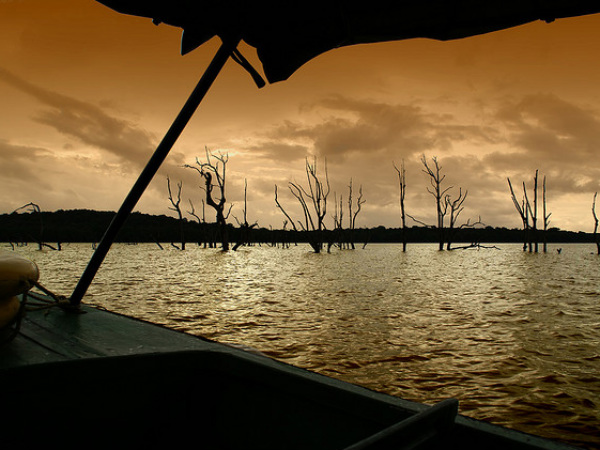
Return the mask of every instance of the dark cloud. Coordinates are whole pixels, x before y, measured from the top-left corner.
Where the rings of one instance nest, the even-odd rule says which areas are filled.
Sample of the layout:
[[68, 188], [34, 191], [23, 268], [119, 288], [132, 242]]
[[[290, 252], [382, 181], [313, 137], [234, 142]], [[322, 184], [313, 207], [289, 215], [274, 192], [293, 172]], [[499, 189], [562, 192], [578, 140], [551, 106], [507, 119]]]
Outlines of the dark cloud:
[[155, 138], [152, 134], [140, 128], [135, 124], [129, 121], [113, 117], [97, 106], [39, 87], [20, 78], [0, 67], [0, 79], [34, 98], [44, 105], [49, 108], [38, 113], [34, 120], [40, 123], [50, 126], [62, 134], [94, 147], [108, 152], [118, 157], [122, 160], [140, 164], [146, 160], [153, 149]]
[[[254, 159], [268, 159], [268, 160], [288, 163], [292, 162], [301, 161], [308, 155], [309, 151], [308, 146], [296, 143], [284, 142], [277, 139], [259, 139], [261, 144], [249, 146], [245, 148], [247, 157]], [[283, 135], [282, 138], [289, 140], [289, 135]]]
[[0, 209], [4, 212], [10, 212], [23, 205], [32, 202], [45, 205], [47, 197], [51, 197], [56, 193], [53, 181], [55, 173], [51, 168], [56, 162], [53, 154], [47, 150], [39, 147], [15, 145], [0, 139], [0, 166], [1, 170], [0, 183]]
[[46, 167], [48, 157], [52, 156], [50, 152], [46, 149], [35, 147], [14, 145], [4, 140], [0, 140], [0, 166], [2, 169], [2, 177], [3, 181], [9, 181], [13, 183], [18, 180], [20, 182], [29, 182], [42, 183], [46, 189], [48, 186], [40, 175], [40, 167]]
[[597, 151], [600, 140], [600, 117], [597, 110], [587, 109], [549, 94], [526, 95], [518, 100], [506, 102], [499, 108], [497, 116], [500, 121], [507, 126], [510, 141], [514, 146], [527, 151], [527, 156], [541, 158], [546, 161], [564, 162], [579, 158], [586, 158], [594, 156]]
[[540, 178], [545, 174], [558, 196], [573, 193], [593, 192], [600, 187], [600, 168], [596, 163], [600, 139], [600, 112], [562, 99], [554, 95], [546, 94], [535, 94], [504, 102], [497, 111], [498, 126], [505, 127], [507, 151], [490, 153], [482, 159], [482, 163], [491, 170], [510, 175], [513, 181], [531, 183], [535, 170], [540, 169]]
[[[421, 107], [410, 104], [392, 104], [363, 100], [353, 100], [339, 96], [326, 98], [303, 109], [308, 119], [304, 122], [298, 121], [285, 121], [264, 136], [266, 142], [304, 142], [306, 151], [325, 157], [340, 160], [361, 155], [393, 158], [399, 155], [406, 157], [428, 151], [448, 151], [461, 142], [484, 143], [494, 143], [498, 140], [495, 130], [489, 127], [462, 124], [453, 115], [430, 112]], [[318, 123], [309, 123], [316, 116], [323, 117]]]

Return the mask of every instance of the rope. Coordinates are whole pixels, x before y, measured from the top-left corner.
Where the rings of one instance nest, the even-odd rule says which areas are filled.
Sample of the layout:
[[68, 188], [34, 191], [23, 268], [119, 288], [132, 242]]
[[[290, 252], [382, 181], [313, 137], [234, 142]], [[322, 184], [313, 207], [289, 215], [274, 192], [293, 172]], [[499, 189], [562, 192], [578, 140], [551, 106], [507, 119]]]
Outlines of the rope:
[[32, 303], [30, 307], [26, 310], [33, 311], [43, 309], [47, 309], [58, 306], [67, 310], [70, 305], [70, 303], [66, 296], [56, 294], [51, 291], [40, 283], [35, 280], [32, 284], [41, 291], [45, 294], [53, 300], [51, 300], [34, 292], [28, 292], [26, 295], [34, 299], [39, 303]]
[[60, 295], [54, 293], [37, 281], [31, 281], [32, 285], [41, 291], [45, 296], [35, 292], [29, 291], [23, 294], [20, 303], [19, 310], [15, 317], [0, 330], [0, 346], [7, 344], [15, 338], [19, 333], [23, 317], [27, 311], [36, 311], [58, 307], [68, 311], [81, 312], [78, 307], [71, 304], [66, 296]]

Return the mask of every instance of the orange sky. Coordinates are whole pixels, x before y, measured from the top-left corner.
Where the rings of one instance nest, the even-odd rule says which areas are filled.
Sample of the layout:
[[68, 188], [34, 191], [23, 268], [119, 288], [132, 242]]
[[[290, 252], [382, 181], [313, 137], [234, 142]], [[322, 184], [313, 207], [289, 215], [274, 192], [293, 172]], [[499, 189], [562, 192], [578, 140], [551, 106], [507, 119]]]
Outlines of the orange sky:
[[[289, 181], [303, 182], [305, 157], [326, 158], [332, 187], [330, 210], [333, 214], [333, 192], [345, 195], [350, 177], [363, 188], [365, 201], [357, 226], [399, 226], [398, 189], [393, 162], [406, 161], [408, 182], [407, 212], [423, 221], [433, 223], [434, 207], [419, 160], [422, 155], [439, 157], [448, 185], [470, 191], [462, 219], [479, 217], [488, 225], [516, 227], [521, 223], [508, 194], [507, 175], [515, 185], [530, 181], [536, 169], [546, 176], [551, 225], [565, 229], [591, 231], [593, 224], [590, 208], [594, 192], [600, 190], [600, 63], [597, 57], [600, 44], [600, 15], [544, 23], [540, 22], [483, 36], [450, 42], [416, 40], [343, 48], [324, 54], [304, 66], [288, 80], [258, 90], [242, 67], [229, 62], [137, 208], [152, 214], [169, 214], [165, 177], [183, 181], [184, 204], [191, 198], [198, 207], [201, 195], [197, 174], [180, 166], [203, 156], [205, 147], [229, 153], [228, 176], [232, 215], [242, 218], [244, 177], [248, 182], [249, 220], [280, 228], [284, 218], [274, 205], [274, 184], [279, 186], [281, 202], [297, 217], [293, 200], [286, 191]], [[45, 210], [80, 208], [116, 210], [141, 169], [189, 94], [218, 46], [216, 39], [182, 58], [179, 53], [180, 31], [165, 25], [155, 27], [150, 20], [121, 15], [91, 0], [0, 0], [0, 212], [8, 212], [31, 201]], [[243, 45], [242, 52], [260, 69], [252, 48]]]

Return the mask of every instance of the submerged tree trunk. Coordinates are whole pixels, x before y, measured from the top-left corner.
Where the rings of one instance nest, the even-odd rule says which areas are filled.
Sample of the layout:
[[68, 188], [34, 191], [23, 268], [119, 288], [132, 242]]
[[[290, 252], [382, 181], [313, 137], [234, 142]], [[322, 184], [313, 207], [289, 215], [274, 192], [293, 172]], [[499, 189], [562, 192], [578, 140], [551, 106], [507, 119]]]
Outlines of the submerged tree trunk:
[[543, 218], [544, 222], [543, 237], [543, 252], [546, 253], [547, 251], [547, 238], [548, 226], [550, 222], [549, 219], [552, 214], [547, 212], [546, 188], [546, 175], [543, 178], [542, 192], [543, 192], [542, 196], [543, 202]]
[[235, 251], [241, 246], [250, 244], [250, 233], [252, 229], [258, 226], [258, 222], [256, 222], [251, 225], [248, 223], [247, 216], [247, 181], [245, 178], [244, 199], [243, 218], [243, 222], [242, 222], [234, 216], [234, 217], [240, 228], [240, 234], [238, 242], [234, 245], [233, 250]]
[[443, 200], [445, 195], [450, 188], [442, 189], [442, 183], [445, 178], [445, 175], [441, 176], [441, 168], [436, 157], [432, 157], [434, 168], [430, 167], [425, 156], [422, 156], [421, 161], [425, 168], [423, 172], [429, 175], [430, 182], [432, 189], [427, 188], [427, 191], [434, 197], [436, 205], [437, 226], [438, 234], [438, 243], [440, 252], [444, 250], [445, 237], [444, 224], [444, 218], [447, 212], [447, 205]]
[[600, 255], [600, 238], [598, 234], [598, 228], [599, 222], [595, 209], [597, 195], [597, 191], [593, 196], [592, 212], [594, 220], [595, 221], [593, 234], [594, 238], [597, 248], [597, 255]]
[[[181, 180], [177, 185], [178, 189], [177, 195], [177, 199], [175, 200], [172, 193], [170, 179], [167, 175], [167, 183], [168, 189], [169, 199], [172, 205], [173, 206], [168, 208], [176, 212], [177, 211], [180, 230], [180, 238], [181, 246], [178, 248], [184, 252], [186, 244], [184, 233], [184, 221], [182, 213], [180, 206], [181, 198], [182, 184]], [[173, 243], [171, 244], [177, 248]]]
[[362, 184], [359, 188], [359, 194], [356, 200], [356, 208], [353, 212], [353, 186], [352, 179], [350, 179], [349, 190], [349, 197], [348, 201], [349, 209], [349, 242], [351, 249], [355, 249], [354, 235], [356, 224], [356, 219], [361, 210], [362, 205], [367, 201], [363, 199]]
[[406, 190], [406, 174], [404, 160], [402, 160], [401, 166], [399, 170], [394, 164], [395, 171], [397, 171], [399, 182], [399, 198], [401, 213], [401, 228], [402, 250], [404, 252], [406, 252], [407, 245], [406, 228], [405, 198]]

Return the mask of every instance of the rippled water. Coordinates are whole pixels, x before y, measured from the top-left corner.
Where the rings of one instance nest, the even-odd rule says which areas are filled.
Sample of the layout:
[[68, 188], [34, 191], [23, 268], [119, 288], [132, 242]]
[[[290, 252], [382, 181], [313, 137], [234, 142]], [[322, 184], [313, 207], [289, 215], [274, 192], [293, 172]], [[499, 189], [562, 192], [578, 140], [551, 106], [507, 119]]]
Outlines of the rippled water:
[[[364, 249], [316, 255], [304, 246], [288, 248], [252, 247], [225, 254], [214, 250], [191, 247], [184, 252], [148, 245], [115, 245], [86, 297], [86, 302], [221, 341], [253, 347], [276, 359], [411, 400], [430, 403], [452, 396], [460, 400], [462, 414], [591, 448], [600, 448], [600, 257], [594, 254], [595, 246], [565, 244], [560, 255], [552, 245], [548, 254], [523, 253], [520, 245], [501, 245], [496, 249], [438, 252], [434, 245], [410, 245], [405, 255], [397, 245], [371, 245]], [[43, 283], [57, 292], [69, 294], [92, 252], [90, 244], [71, 244], [59, 252], [40, 252], [30, 248], [21, 249], [40, 264]]]

